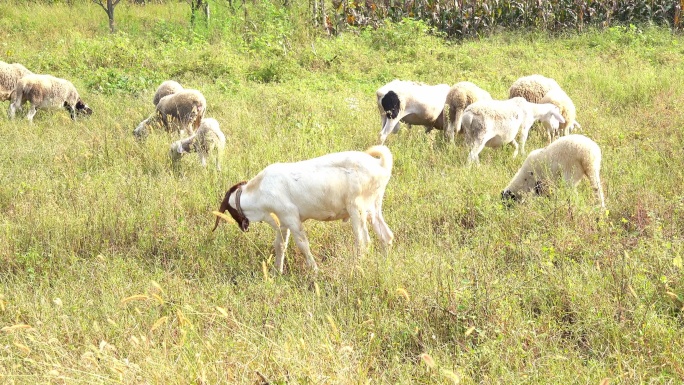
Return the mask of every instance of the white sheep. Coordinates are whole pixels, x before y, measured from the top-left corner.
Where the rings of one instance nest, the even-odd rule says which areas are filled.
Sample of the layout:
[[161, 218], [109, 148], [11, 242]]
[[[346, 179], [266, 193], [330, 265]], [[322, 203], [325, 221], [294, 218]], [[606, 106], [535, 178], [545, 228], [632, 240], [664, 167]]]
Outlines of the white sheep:
[[557, 106], [565, 120], [555, 129], [550, 126], [546, 126], [549, 143], [551, 143], [557, 136], [570, 134], [573, 129], [581, 127], [576, 120], [576, 109], [574, 103], [564, 90], [560, 88], [554, 88], [547, 92], [540, 101], [540, 103], [551, 103]]
[[147, 136], [149, 128], [161, 125], [168, 132], [178, 132], [182, 134], [192, 135], [199, 126], [202, 119], [206, 111], [207, 104], [205, 98], [200, 91], [192, 89], [184, 89], [176, 93], [161, 98], [156, 106], [155, 112], [137, 126], [133, 132], [136, 137], [143, 138]]
[[27, 115], [28, 121], [32, 120], [38, 109], [53, 108], [59, 108], [63, 107], [69, 111], [72, 119], [75, 120], [77, 113], [87, 115], [92, 114], [92, 109], [82, 101], [75, 87], [70, 81], [49, 75], [41, 74], [30, 74], [19, 79], [16, 86], [11, 95], [11, 101], [8, 114], [10, 119], [14, 119], [16, 110], [21, 108], [26, 101], [30, 102], [31, 106]]
[[166, 81], [162, 82], [155, 92], [153, 99], [153, 103], [156, 107], [159, 101], [159, 100], [165, 96], [173, 94], [178, 92], [184, 89], [178, 82], [171, 80]]
[[393, 80], [376, 91], [378, 107], [381, 115], [382, 129], [380, 135], [380, 141], [382, 145], [390, 133], [399, 131], [400, 121], [412, 125], [424, 125], [427, 133], [433, 128], [444, 129], [444, 118], [443, 113], [446, 97], [451, 87], [446, 84], [428, 85], [411, 81]]
[[18, 80], [27, 75], [32, 74], [32, 72], [22, 65], [18, 63], [7, 63], [0, 60], [0, 102], [10, 100], [12, 92], [16, 86]]
[[350, 218], [358, 252], [363, 252], [370, 241], [368, 230], [368, 219], [385, 247], [390, 245], [394, 236], [384, 220], [382, 213], [382, 203], [386, 187], [392, 174], [393, 156], [386, 146], [373, 146], [364, 152], [352, 151], [334, 153], [311, 159], [293, 163], [278, 163], [270, 165], [249, 181], [236, 184], [227, 191], [219, 209], [214, 229], [218, 226], [222, 214], [227, 209], [242, 231], [247, 231], [251, 222], [266, 221], [275, 231], [275, 268], [282, 273], [286, 246], [291, 232], [298, 247], [305, 256], [307, 263], [315, 272], [319, 269], [310, 250], [309, 242], [302, 223], [309, 219], [321, 221], [346, 220]]
[[206, 118], [201, 120], [200, 126], [194, 134], [190, 137], [173, 142], [170, 147], [169, 154], [174, 164], [180, 160], [183, 155], [191, 152], [195, 152], [199, 155], [202, 166], [206, 167], [208, 157], [210, 153], [214, 154], [216, 161], [216, 166], [217, 170], [221, 170], [221, 163], [225, 149], [226, 140], [217, 120], [213, 118]]
[[521, 200], [524, 193], [534, 193], [538, 195], [548, 195], [551, 184], [561, 179], [575, 188], [585, 175], [589, 180], [601, 207], [605, 207], [605, 203], [600, 179], [601, 155], [600, 147], [592, 140], [585, 136], [576, 134], [572, 134], [560, 138], [544, 148], [530, 152], [523, 164], [511, 181], [502, 193], [502, 199]]
[[513, 83], [509, 89], [509, 98], [522, 97], [526, 100], [533, 103], [539, 103], [546, 93], [555, 88], [560, 88], [559, 84], [553, 79], [537, 74], [532, 74], [534, 75], [525, 76], [518, 79]]
[[469, 81], [461, 81], [452, 86], [446, 98], [445, 114], [447, 117], [447, 126], [445, 134], [448, 141], [453, 142], [454, 138], [454, 133], [459, 134], [461, 130], [461, 121], [463, 113], [466, 107], [475, 102], [482, 100], [492, 100], [491, 94]]
[[485, 146], [495, 148], [510, 144], [514, 147], [513, 158], [518, 155], [518, 144], [515, 138], [521, 133], [521, 150], [525, 153], [525, 145], [530, 128], [535, 121], [541, 121], [552, 126], [556, 126], [564, 120], [556, 106], [551, 104], [540, 104], [530, 103], [520, 97], [506, 100], [485, 100], [476, 102], [466, 107], [462, 119], [462, 128], [465, 133], [465, 142], [470, 150], [468, 162], [479, 163], [479, 154]]

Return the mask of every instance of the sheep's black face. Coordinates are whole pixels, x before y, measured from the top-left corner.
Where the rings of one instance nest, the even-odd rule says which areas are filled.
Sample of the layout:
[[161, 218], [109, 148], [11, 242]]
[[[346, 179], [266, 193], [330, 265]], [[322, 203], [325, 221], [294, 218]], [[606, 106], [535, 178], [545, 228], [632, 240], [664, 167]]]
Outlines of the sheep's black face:
[[386, 115], [388, 119], [394, 119], [398, 116], [400, 107], [400, 100], [397, 94], [393, 91], [389, 91], [381, 100], [381, 104]]
[[83, 103], [81, 99], [79, 99], [76, 104], [75, 106], [78, 113], [89, 116], [93, 113], [92, 109], [87, 105]]
[[519, 197], [517, 196], [509, 190], [503, 190], [501, 194], [501, 198], [503, 203], [505, 207], [509, 208], [512, 207], [513, 203], [519, 200]]

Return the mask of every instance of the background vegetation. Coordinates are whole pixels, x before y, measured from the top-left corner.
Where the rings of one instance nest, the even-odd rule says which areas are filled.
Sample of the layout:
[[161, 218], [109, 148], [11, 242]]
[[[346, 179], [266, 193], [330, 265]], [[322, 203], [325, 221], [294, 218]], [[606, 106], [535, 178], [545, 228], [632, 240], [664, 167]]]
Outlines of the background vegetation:
[[[89, 2], [49, 3], [0, 2], [0, 61], [24, 63], [31, 70], [71, 79], [95, 112], [91, 118], [71, 122], [66, 111], [39, 112], [32, 126], [24, 119], [0, 122], [0, 379], [6, 384], [181, 384], [446, 383], [519, 384], [580, 383], [592, 384], [681, 383], [684, 377], [681, 353], [684, 349], [683, 214], [684, 41], [669, 29], [632, 24], [551, 37], [543, 32], [505, 32], [457, 42], [435, 35], [427, 22], [405, 19], [330, 37], [311, 27], [310, 10], [305, 4], [245, 3], [238, 13], [227, 5], [214, 7], [209, 22], [190, 27], [188, 3], [134, 5], [122, 2], [117, 8], [117, 33], [111, 35], [103, 9]], [[586, 183], [576, 192], [560, 187], [550, 199], [533, 199], [507, 210], [498, 196], [524, 159], [512, 159], [510, 149], [482, 151], [480, 167], [465, 168], [466, 148], [443, 144], [438, 132], [425, 135], [421, 127], [405, 128], [387, 141], [397, 160], [385, 199], [385, 218], [397, 237], [390, 251], [375, 247], [363, 257], [355, 257], [349, 223], [306, 223], [321, 273], [312, 276], [294, 245], [289, 246], [285, 276], [272, 275], [272, 231], [262, 224], [243, 234], [230, 222], [211, 234], [212, 214], [226, 189], [274, 162], [294, 161], [336, 151], [364, 149], [377, 142], [380, 124], [373, 91], [395, 77], [439, 84], [471, 80], [501, 99], [514, 79], [534, 72], [555, 78], [575, 100], [584, 133], [602, 145], [604, 160], [602, 174], [609, 212], [600, 211]], [[208, 115], [219, 120], [230, 144], [223, 172], [201, 168], [195, 156], [186, 157], [177, 173], [171, 170], [166, 151], [174, 136], [157, 131], [141, 144], [133, 139], [132, 128], [154, 110], [151, 101], [156, 85], [169, 78], [202, 91], [209, 102]], [[527, 148], [544, 146], [543, 134], [533, 131]]]

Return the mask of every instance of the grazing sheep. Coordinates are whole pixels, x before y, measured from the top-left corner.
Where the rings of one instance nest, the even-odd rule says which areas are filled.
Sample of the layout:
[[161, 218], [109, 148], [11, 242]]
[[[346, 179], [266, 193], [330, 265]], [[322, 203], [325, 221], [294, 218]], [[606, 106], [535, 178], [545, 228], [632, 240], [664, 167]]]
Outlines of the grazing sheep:
[[38, 109], [53, 108], [63, 107], [69, 111], [72, 119], [75, 120], [77, 113], [87, 115], [92, 115], [92, 109], [85, 104], [81, 99], [75, 87], [70, 81], [49, 75], [39, 74], [30, 74], [21, 78], [12, 92], [8, 115], [11, 120], [15, 117], [15, 111], [21, 108], [24, 103], [28, 101], [32, 104], [26, 117], [31, 122]]
[[546, 93], [555, 88], [560, 88], [559, 84], [553, 79], [537, 74], [532, 74], [534, 75], [525, 76], [516, 80], [509, 89], [509, 98], [522, 97], [528, 101], [534, 103], [539, 103]]
[[[309, 219], [321, 221], [346, 220], [350, 218], [356, 242], [357, 251], [363, 252], [370, 241], [367, 223], [369, 219], [374, 230], [385, 247], [391, 244], [393, 236], [382, 215], [382, 202], [386, 186], [391, 176], [394, 157], [386, 146], [373, 146], [364, 152], [352, 151], [334, 153], [294, 163], [278, 163], [270, 165], [249, 181], [236, 184], [227, 191], [219, 209], [220, 213], [228, 211], [242, 231], [247, 231], [250, 222], [266, 221], [275, 231], [275, 268], [282, 273], [285, 250], [291, 231], [297, 245], [306, 258], [307, 264], [315, 271], [319, 270], [310, 249], [303, 222]], [[214, 227], [214, 231], [221, 220], [219, 216]]]
[[159, 100], [165, 96], [173, 94], [178, 92], [184, 89], [178, 82], [172, 80], [168, 80], [161, 83], [157, 89], [153, 98], [153, 103], [156, 107], [159, 101]]
[[214, 153], [216, 161], [216, 166], [217, 170], [221, 170], [221, 162], [224, 153], [226, 140], [217, 120], [213, 118], [206, 118], [201, 121], [199, 128], [193, 135], [187, 138], [173, 142], [170, 147], [169, 153], [173, 163], [176, 163], [184, 155], [191, 152], [198, 152], [202, 166], [206, 167], [207, 158], [210, 153]]
[[13, 63], [11, 64], [0, 61], [0, 102], [10, 100], [12, 92], [16, 86], [18, 80], [27, 75], [32, 74], [32, 72], [19, 63]]
[[454, 139], [454, 133], [458, 134], [461, 130], [461, 118], [466, 107], [475, 102], [481, 100], [493, 100], [490, 94], [473, 83], [468, 81], [462, 81], [452, 86], [446, 98], [446, 103], [445, 112], [447, 112], [447, 128], [445, 131], [446, 138], [452, 143]]
[[444, 125], [443, 111], [446, 97], [451, 87], [445, 83], [433, 86], [410, 81], [394, 80], [376, 91], [378, 107], [381, 115], [382, 127], [380, 139], [382, 145], [390, 133], [398, 131], [400, 122], [415, 125], [424, 125], [428, 133], [432, 128], [443, 129]]
[[149, 117], [141, 122], [133, 131], [134, 135], [139, 138], [143, 138], [147, 136], [149, 127], [162, 125], [167, 132], [179, 132], [182, 134], [185, 130], [188, 135], [192, 135], [199, 126], [202, 119], [206, 111], [206, 100], [200, 91], [189, 89], [184, 89], [176, 93], [161, 98], [156, 106], [156, 111]]
[[600, 180], [601, 152], [599, 147], [594, 141], [583, 135], [573, 134], [560, 138], [544, 148], [535, 150], [530, 153], [519, 170], [502, 193], [502, 197], [505, 201], [509, 199], [520, 200], [523, 193], [533, 192], [538, 195], [548, 195], [550, 184], [562, 178], [567, 183], [576, 187], [585, 175], [589, 180], [601, 207], [605, 207], [604, 198]]
[[559, 122], [564, 121], [557, 107], [551, 104], [540, 104], [530, 103], [520, 97], [506, 100], [485, 100], [476, 102], [466, 107], [462, 119], [462, 126], [465, 133], [466, 145], [471, 149], [469, 154], [468, 163], [479, 163], [479, 154], [485, 146], [490, 147], [501, 147], [506, 144], [511, 144], [514, 148], [513, 158], [518, 155], [518, 144], [516, 140], [517, 135], [521, 132], [521, 145], [523, 153], [525, 152], [525, 145], [530, 128], [535, 121], [541, 121], [552, 126], [558, 126]]
[[549, 143], [556, 139], [559, 135], [569, 135], [575, 126], [580, 127], [576, 120], [576, 109], [573, 102], [566, 92], [559, 88], [554, 88], [545, 94], [539, 103], [550, 103], [556, 105], [559, 109], [561, 114], [565, 120], [555, 129], [550, 126], [546, 126]]

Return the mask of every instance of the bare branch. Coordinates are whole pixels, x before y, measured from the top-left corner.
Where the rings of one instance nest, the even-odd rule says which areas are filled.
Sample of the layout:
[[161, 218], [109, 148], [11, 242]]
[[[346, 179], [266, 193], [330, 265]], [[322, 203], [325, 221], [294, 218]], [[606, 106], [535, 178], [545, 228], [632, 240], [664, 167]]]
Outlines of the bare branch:
[[104, 4], [103, 4], [101, 0], [92, 0], [93, 2], [94, 3], [102, 7], [105, 12], [108, 12], [108, 10]]

